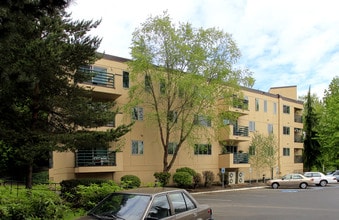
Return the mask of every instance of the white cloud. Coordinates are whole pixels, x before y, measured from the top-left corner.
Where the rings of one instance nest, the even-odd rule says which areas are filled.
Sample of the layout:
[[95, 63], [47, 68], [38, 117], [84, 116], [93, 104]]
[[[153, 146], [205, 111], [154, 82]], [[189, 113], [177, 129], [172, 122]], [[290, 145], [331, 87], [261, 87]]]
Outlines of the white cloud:
[[159, 15], [166, 9], [174, 22], [188, 22], [197, 27], [216, 27], [230, 33], [240, 49], [242, 54], [240, 65], [248, 67], [254, 74], [256, 81], [255, 88], [268, 92], [269, 87], [298, 85], [298, 95], [305, 95], [311, 85], [311, 91], [321, 97], [333, 78], [339, 75], [339, 15], [337, 11], [339, 2], [335, 0], [254, 0], [166, 0], [146, 0], [142, 1], [132, 0], [117, 1], [105, 0], [97, 0], [93, 7], [93, 1], [87, 0], [78, 0], [69, 9], [75, 19], [102, 19], [101, 25], [90, 33], [104, 38], [99, 51], [118, 56], [129, 58], [131, 40], [133, 31], [151, 15]]

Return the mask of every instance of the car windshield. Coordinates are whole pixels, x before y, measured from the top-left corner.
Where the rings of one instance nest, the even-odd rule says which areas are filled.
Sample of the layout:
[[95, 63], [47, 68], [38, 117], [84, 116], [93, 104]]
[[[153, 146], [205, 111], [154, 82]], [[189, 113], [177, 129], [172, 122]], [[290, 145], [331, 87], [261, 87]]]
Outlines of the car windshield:
[[113, 193], [107, 197], [88, 213], [88, 214], [96, 217], [100, 219], [124, 219], [128, 220], [141, 219], [149, 202], [152, 197], [145, 195], [140, 195], [121, 193]]

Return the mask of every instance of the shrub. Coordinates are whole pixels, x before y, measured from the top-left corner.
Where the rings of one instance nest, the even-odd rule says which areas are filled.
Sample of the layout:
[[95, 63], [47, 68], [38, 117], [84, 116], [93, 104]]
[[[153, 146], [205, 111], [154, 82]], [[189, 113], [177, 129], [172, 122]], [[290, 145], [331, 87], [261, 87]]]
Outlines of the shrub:
[[212, 185], [214, 181], [214, 175], [212, 171], [204, 171], [203, 173], [204, 181], [204, 185], [205, 187], [209, 187], [212, 186]]
[[61, 197], [65, 199], [67, 202], [74, 203], [76, 204], [79, 199], [79, 197], [77, 193], [77, 186], [81, 185], [85, 186], [89, 186], [92, 184], [96, 184], [101, 185], [101, 184], [109, 182], [109, 180], [97, 179], [73, 179], [71, 180], [65, 180], [60, 183], [61, 189]]
[[140, 187], [141, 183], [140, 178], [134, 175], [126, 175], [121, 177], [122, 187], [125, 188], [135, 188]]
[[77, 201], [75, 205], [74, 203], [74, 207], [80, 208], [88, 211], [89, 210], [91, 209], [99, 202], [109, 194], [113, 192], [120, 191], [122, 190], [122, 188], [112, 181], [110, 181], [106, 183], [102, 183], [101, 185], [95, 184], [91, 184], [90, 186], [86, 186], [82, 185], [77, 186], [77, 194], [79, 199]]
[[197, 174], [195, 170], [191, 168], [187, 167], [184, 167], [176, 169], [176, 172], [186, 172], [190, 173], [193, 178], [196, 174]]
[[160, 185], [164, 187], [165, 186], [169, 183], [169, 180], [171, 176], [172, 175], [168, 172], [157, 172], [153, 174], [155, 175], [154, 176], [159, 183], [160, 183]]
[[193, 177], [190, 173], [186, 172], [176, 172], [173, 176], [173, 180], [178, 186], [179, 187], [185, 188], [193, 186], [192, 185], [193, 181]]
[[194, 175], [193, 178], [193, 188], [196, 188], [202, 181], [202, 175], [200, 173], [196, 173], [195, 177]]
[[16, 188], [17, 192], [13, 193], [11, 189], [4, 187], [0, 187], [0, 213], [1, 219], [15, 219], [19, 220], [30, 219], [62, 219], [65, 212], [69, 212], [70, 208], [64, 204], [61, 198], [54, 192], [49, 190], [47, 186], [39, 186], [38, 190], [35, 186], [32, 190], [28, 190], [23, 188]]

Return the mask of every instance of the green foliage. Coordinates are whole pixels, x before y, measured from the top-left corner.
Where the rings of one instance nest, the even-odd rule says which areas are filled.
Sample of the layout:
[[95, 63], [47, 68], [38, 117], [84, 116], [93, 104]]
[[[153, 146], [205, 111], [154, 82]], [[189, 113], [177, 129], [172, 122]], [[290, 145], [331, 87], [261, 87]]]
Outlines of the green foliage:
[[207, 187], [213, 186], [212, 185], [214, 181], [214, 173], [211, 171], [203, 171], [204, 182], [204, 186]]
[[32, 178], [33, 176], [33, 183], [36, 184], [45, 184], [49, 182], [49, 175], [48, 171], [42, 171], [44, 172], [33, 173]]
[[[26, 181], [26, 188], [32, 188], [32, 169], [38, 160], [48, 161], [49, 153], [54, 150], [64, 150], [99, 146], [108, 147], [107, 141], [115, 141], [129, 131], [129, 127], [124, 125], [106, 132], [101, 131], [83, 132], [81, 128], [87, 129], [104, 125], [114, 120], [116, 112], [111, 109], [113, 102], [101, 102], [91, 98], [91, 92], [78, 84], [89, 80], [91, 76], [83, 71], [77, 71], [81, 67], [93, 64], [98, 58], [96, 51], [102, 41], [98, 37], [90, 36], [88, 32], [99, 25], [101, 21], [72, 21], [69, 14], [65, 13], [68, 1], [26, 1], [6, 1], [1, 4], [1, 17], [0, 54], [8, 54], [0, 59], [0, 103], [0, 136], [3, 142], [0, 147], [7, 146], [15, 156], [15, 160], [6, 162], [12, 162], [11, 167], [15, 166], [22, 170], [28, 170]], [[0, 148], [0, 153], [5, 156], [6, 151]]]
[[77, 191], [77, 187], [80, 185], [87, 186], [89, 186], [93, 184], [101, 185], [109, 182], [109, 180], [95, 179], [74, 179], [70, 180], [64, 180], [60, 183], [61, 189], [61, 197], [64, 199], [68, 202], [76, 204], [79, 199], [79, 195]]
[[181, 167], [183, 168], [178, 168], [177, 167], [176, 172], [188, 172], [191, 176], [195, 176], [197, 174], [195, 170], [191, 168], [187, 167]]
[[171, 175], [169, 172], [155, 172], [154, 175], [155, 179], [156, 177], [157, 182], [159, 182], [162, 187], [163, 185], [163, 187], [167, 185], [169, 182]]
[[327, 167], [334, 167], [338, 168], [339, 166], [339, 116], [338, 118], [339, 112], [339, 76], [335, 76], [331, 82], [328, 89], [325, 91], [324, 102], [324, 107], [319, 121], [319, 125], [317, 126], [318, 134], [318, 139], [322, 146], [321, 151], [323, 155], [323, 161], [324, 161], [323, 165]]
[[177, 187], [186, 188], [192, 187], [193, 181], [193, 177], [190, 173], [186, 172], [176, 172], [173, 176], [173, 181], [179, 186]]
[[304, 142], [303, 158], [304, 168], [305, 171], [311, 171], [312, 167], [314, 166], [320, 168], [321, 168], [319, 162], [318, 158], [321, 158], [320, 145], [317, 139], [316, 140], [317, 133], [316, 129], [319, 122], [319, 118], [317, 114], [316, 115], [315, 107], [316, 101], [315, 97], [311, 96], [311, 93], [310, 88], [304, 104], [304, 109], [303, 116], [304, 118], [303, 129], [305, 133]]
[[140, 187], [141, 183], [140, 178], [134, 175], [125, 175], [121, 177], [121, 184], [123, 188], [135, 188]]
[[16, 192], [12, 191], [9, 187], [0, 187], [0, 213], [1, 219], [6, 220], [17, 219], [15, 220], [37, 219], [35, 220], [44, 219], [62, 219], [64, 214], [71, 211], [67, 205], [62, 200], [56, 192], [50, 190], [45, 186], [38, 186], [36, 189], [35, 187], [31, 190], [27, 190], [23, 188], [17, 189]]
[[[185, 142], [199, 138], [198, 131], [205, 130], [205, 126], [197, 125], [193, 120], [195, 116], [203, 116], [214, 121], [220, 121], [214, 108], [209, 108], [222, 98], [225, 98], [221, 104], [229, 103], [232, 96], [239, 89], [239, 84], [248, 86], [254, 82], [249, 71], [237, 69], [233, 66], [240, 57], [240, 52], [230, 34], [224, 32], [215, 28], [194, 28], [190, 23], [181, 23], [177, 26], [173, 24], [167, 12], [162, 15], [148, 18], [133, 34], [131, 50], [132, 60], [129, 64], [133, 86], [129, 89], [130, 102], [125, 111], [130, 112], [131, 107], [138, 105], [144, 105], [152, 109], [144, 116], [158, 126], [159, 135], [164, 153], [163, 164], [163, 171], [168, 172], [174, 163], [178, 153]], [[171, 158], [167, 153], [171, 145], [170, 141], [176, 143], [176, 147]]]
[[99, 185], [97, 184], [92, 184], [88, 186], [82, 185], [78, 185], [76, 190], [78, 199], [75, 204], [74, 202], [72, 207], [75, 207], [83, 209], [88, 211], [91, 209], [104, 198], [109, 194], [113, 192], [120, 191], [123, 189], [115, 183], [111, 181], [108, 182], [105, 182]]

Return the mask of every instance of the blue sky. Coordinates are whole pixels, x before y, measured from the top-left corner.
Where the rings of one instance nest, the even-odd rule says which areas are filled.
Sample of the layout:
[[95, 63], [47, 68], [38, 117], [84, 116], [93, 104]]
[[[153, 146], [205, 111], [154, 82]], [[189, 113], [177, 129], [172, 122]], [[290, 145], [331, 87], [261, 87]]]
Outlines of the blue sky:
[[91, 31], [92, 34], [103, 38], [99, 51], [108, 54], [126, 58], [130, 58], [130, 47], [132, 32], [151, 15], [160, 15], [166, 9], [174, 22], [189, 22], [195, 27], [201, 27], [206, 28], [215, 27], [231, 34], [242, 54], [238, 65], [249, 68], [252, 72], [256, 82], [253, 88], [268, 92], [270, 87], [276, 87], [297, 85], [298, 89], [298, 96], [306, 95], [310, 86], [312, 93], [316, 93], [319, 98], [323, 97], [324, 90], [328, 87], [333, 78], [339, 75], [339, 1], [335, 0], [141, 0], [125, 0], [121, 1], [105, 0], [75, 0], [68, 9], [74, 19], [81, 20], [102, 19], [101, 25], [96, 29]]

